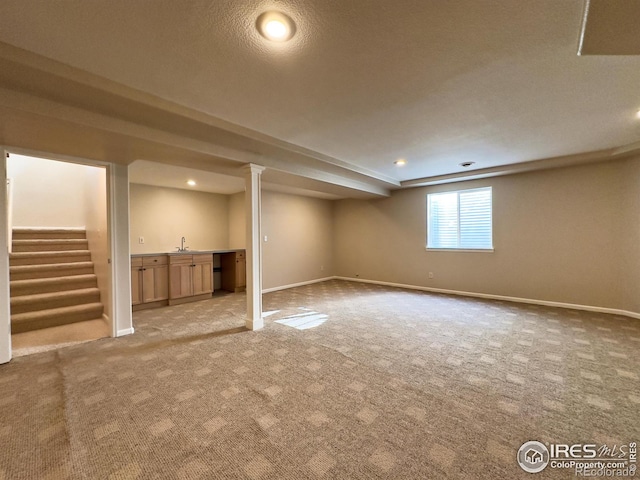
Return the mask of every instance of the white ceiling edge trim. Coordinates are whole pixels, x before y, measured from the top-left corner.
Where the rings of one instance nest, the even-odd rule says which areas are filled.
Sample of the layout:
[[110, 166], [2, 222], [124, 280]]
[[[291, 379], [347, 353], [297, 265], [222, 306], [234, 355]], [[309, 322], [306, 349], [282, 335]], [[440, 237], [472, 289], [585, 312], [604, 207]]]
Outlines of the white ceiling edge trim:
[[324, 192], [295, 187], [267, 182], [262, 182], [262, 187], [263, 191], [273, 192], [291, 195], [294, 195], [312, 198], [316, 198], [326, 200], [338, 200], [345, 199], [346, 197]]
[[626, 146], [584, 153], [531, 161], [470, 171], [410, 180], [401, 182], [401, 189], [435, 185], [458, 182], [537, 171], [568, 167], [620, 159], [640, 152], [640, 141]]
[[640, 153], [640, 141], [618, 147], [613, 149], [612, 156], [622, 156], [631, 155], [636, 153]]
[[585, 0], [580, 32], [577, 53], [578, 56], [581, 56], [583, 48], [585, 36], [588, 17], [590, 4], [590, 0]]
[[[284, 169], [271, 166], [267, 166], [268, 170], [270, 171], [303, 176], [317, 181], [346, 188], [368, 193], [376, 196], [385, 197], [390, 197], [390, 189], [373, 184], [371, 184], [352, 179], [348, 179], [328, 172], [316, 172], [306, 171], [305, 167], [300, 167], [296, 170], [292, 169]], [[401, 186], [399, 182], [398, 186]]]

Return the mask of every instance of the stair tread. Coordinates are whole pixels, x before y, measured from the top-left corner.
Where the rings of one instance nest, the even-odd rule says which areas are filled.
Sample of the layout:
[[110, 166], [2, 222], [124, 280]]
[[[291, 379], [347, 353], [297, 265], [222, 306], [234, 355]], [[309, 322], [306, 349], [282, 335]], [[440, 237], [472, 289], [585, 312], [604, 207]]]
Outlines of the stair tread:
[[43, 232], [47, 232], [47, 233], [60, 231], [61, 232], [82, 232], [87, 230], [83, 227], [13, 227], [11, 231], [19, 233]]
[[16, 239], [11, 241], [15, 245], [45, 244], [68, 243], [72, 244], [81, 243], [87, 243], [88, 240], [84, 239], [71, 239], [62, 238], [58, 239]]
[[14, 265], [10, 266], [10, 280], [15, 281], [32, 280], [50, 278], [69, 277], [73, 277], [90, 274], [94, 274], [94, 264], [90, 261], [83, 261], [81, 262], [74, 262], [68, 263], [64, 262], [58, 263], [34, 264], [30, 265]]
[[11, 233], [18, 239], [28, 239], [51, 238], [86, 238], [86, 229], [80, 228], [14, 228]]
[[[17, 287], [32, 286], [48, 285], [62, 283], [76, 283], [84, 281], [91, 281], [97, 279], [96, 274], [81, 274], [79, 275], [72, 275], [56, 277], [37, 278], [33, 279], [14, 280], [10, 281], [11, 288]], [[52, 264], [57, 266], [62, 264]]]
[[91, 288], [87, 288], [44, 293], [15, 296], [11, 298], [11, 302], [12, 306], [28, 303], [64, 298], [69, 298], [87, 296], [98, 294], [99, 296], [99, 290], [96, 286]]
[[11, 266], [10, 269], [11, 272], [16, 271], [28, 271], [33, 270], [37, 271], [46, 270], [65, 269], [69, 269], [85, 267], [93, 267], [93, 262], [89, 261], [84, 261], [80, 262], [76, 262], [58, 263], [47, 264], [25, 265], [21, 265]]
[[91, 253], [88, 249], [79, 249], [81, 250], [51, 251], [25, 252], [14, 252], [10, 253], [10, 258], [18, 258], [41, 257], [54, 257], [80, 255], [86, 255]]
[[91, 261], [91, 255], [89, 250], [73, 250], [59, 251], [33, 252], [19, 252], [11, 253], [9, 257], [10, 266], [15, 266], [41, 264], [72, 263], [79, 261]]
[[51, 309], [28, 312], [16, 314], [11, 316], [11, 321], [17, 323], [54, 316], [84, 312], [103, 310], [103, 304], [96, 302], [92, 303], [72, 306], [60, 307]]
[[103, 310], [103, 305], [98, 302], [89, 303], [80, 305], [68, 306], [36, 311], [21, 313], [11, 315], [11, 319], [12, 323], [17, 323], [55, 316], [85, 312]]

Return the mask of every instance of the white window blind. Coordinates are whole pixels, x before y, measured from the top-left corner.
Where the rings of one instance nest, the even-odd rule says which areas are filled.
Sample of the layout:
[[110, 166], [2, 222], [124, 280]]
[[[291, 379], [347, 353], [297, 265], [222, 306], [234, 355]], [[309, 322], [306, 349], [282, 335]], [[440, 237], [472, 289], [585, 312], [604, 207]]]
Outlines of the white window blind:
[[432, 194], [427, 194], [427, 248], [442, 249], [489, 250], [493, 249], [492, 234], [492, 187], [481, 188]]

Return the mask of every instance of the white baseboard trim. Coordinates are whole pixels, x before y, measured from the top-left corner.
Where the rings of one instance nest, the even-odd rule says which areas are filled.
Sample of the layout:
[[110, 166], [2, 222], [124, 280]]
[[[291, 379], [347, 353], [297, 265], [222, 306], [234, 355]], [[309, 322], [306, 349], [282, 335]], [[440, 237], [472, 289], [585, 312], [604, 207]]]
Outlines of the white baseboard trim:
[[116, 337], [119, 337], [129, 335], [134, 333], [134, 328], [133, 327], [129, 328], [120, 330], [117, 330]]
[[622, 310], [616, 310], [617, 314], [626, 316], [637, 319], [640, 319], [640, 313], [630, 311]]
[[618, 309], [560, 302], [548, 301], [507, 296], [443, 289], [413, 285], [396, 283], [339, 276], [335, 276], [334, 279], [381, 285], [407, 289], [417, 290], [430, 292], [487, 299], [506, 301], [517, 303], [531, 304], [587, 311], [625, 316], [633, 318], [640, 319], [640, 313]]
[[338, 278], [339, 277], [330, 276], [332, 277], [327, 277], [301, 282], [293, 284], [285, 285], [262, 290], [263, 294], [281, 290], [312, 284], [317, 283], [323, 282], [331, 280]]

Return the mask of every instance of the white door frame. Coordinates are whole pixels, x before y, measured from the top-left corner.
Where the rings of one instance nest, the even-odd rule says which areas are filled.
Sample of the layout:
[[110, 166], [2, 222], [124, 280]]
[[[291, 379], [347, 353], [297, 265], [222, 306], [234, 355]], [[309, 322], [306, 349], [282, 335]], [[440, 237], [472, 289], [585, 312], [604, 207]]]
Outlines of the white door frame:
[[134, 333], [132, 318], [131, 279], [129, 220], [130, 209], [129, 202], [129, 188], [128, 165], [110, 164], [107, 172], [108, 186], [108, 220], [110, 245], [111, 277], [111, 315], [112, 337], [119, 337]]
[[2, 231], [2, 235], [0, 235], [0, 363], [7, 363], [12, 359], [11, 340], [10, 309], [9, 257], [8, 233], [8, 218], [7, 177], [6, 161], [7, 151], [4, 147], [0, 147], [0, 153], [2, 156], [0, 163], [0, 183], [4, 185], [3, 192], [0, 196], [0, 231]]
[[[129, 211], [129, 193], [128, 166], [112, 163], [55, 154], [14, 147], [0, 147], [2, 158], [0, 169], [0, 182], [7, 182], [6, 162], [7, 153], [22, 155], [98, 167], [106, 168], [107, 214], [107, 226], [111, 268], [109, 282], [110, 314], [109, 320], [112, 337], [117, 337], [133, 333], [130, 284]], [[0, 363], [5, 363], [11, 360], [10, 299], [9, 284], [8, 235], [1, 235], [0, 244]], [[8, 229], [6, 194], [0, 197], [0, 230]]]

